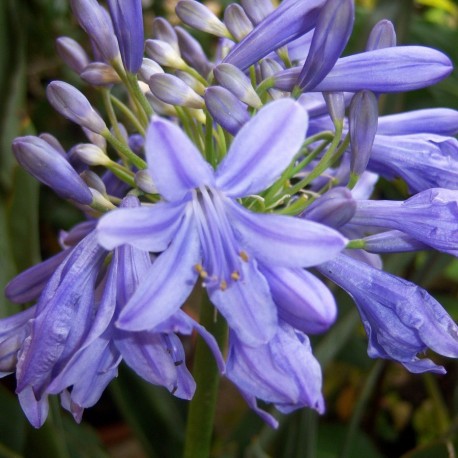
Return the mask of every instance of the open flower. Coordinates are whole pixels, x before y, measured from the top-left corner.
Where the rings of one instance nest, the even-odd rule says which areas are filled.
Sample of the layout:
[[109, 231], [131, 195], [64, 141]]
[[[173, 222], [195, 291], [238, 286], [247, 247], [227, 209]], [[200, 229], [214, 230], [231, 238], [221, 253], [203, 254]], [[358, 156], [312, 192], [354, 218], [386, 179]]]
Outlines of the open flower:
[[[302, 219], [272, 214], [256, 214], [242, 207], [236, 199], [258, 193], [272, 184], [291, 161], [303, 142], [307, 128], [307, 114], [297, 102], [287, 99], [273, 102], [265, 107], [243, 127], [235, 138], [226, 156], [215, 171], [205, 161], [195, 146], [175, 124], [155, 117], [148, 128], [145, 147], [149, 170], [158, 190], [166, 201], [154, 205], [114, 211], [102, 218], [98, 225], [99, 242], [108, 250], [125, 243], [152, 252], [162, 252], [151, 268], [147, 276], [119, 316], [118, 325], [121, 329], [138, 331], [154, 327], [179, 309], [190, 293], [199, 276], [203, 279], [211, 300], [227, 320], [230, 327], [245, 344], [256, 346], [268, 342], [275, 334], [278, 326], [276, 305], [269, 286], [268, 277], [260, 271], [260, 266], [268, 266], [270, 270], [282, 267], [287, 269], [275, 271], [277, 276], [288, 275], [288, 270], [313, 266], [334, 258], [345, 246], [347, 240], [336, 231], [320, 224]], [[304, 295], [310, 288], [309, 283], [304, 281]], [[299, 275], [295, 281], [302, 281]]]

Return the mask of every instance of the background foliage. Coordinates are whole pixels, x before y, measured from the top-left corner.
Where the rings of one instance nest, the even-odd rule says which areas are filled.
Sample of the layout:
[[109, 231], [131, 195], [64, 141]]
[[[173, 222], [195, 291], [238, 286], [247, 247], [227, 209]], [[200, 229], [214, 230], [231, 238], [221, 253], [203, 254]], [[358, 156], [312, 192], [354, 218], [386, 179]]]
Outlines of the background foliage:
[[[267, 428], [247, 407], [227, 380], [222, 383], [215, 426], [214, 457], [272, 457], [310, 458], [395, 457], [455, 457], [458, 444], [458, 362], [442, 360], [448, 371], [446, 376], [412, 375], [396, 364], [370, 360], [366, 353], [366, 338], [350, 300], [336, 290], [340, 309], [340, 318], [330, 332], [314, 340], [314, 349], [325, 371], [325, 396], [327, 400], [327, 414], [320, 418], [311, 411], [301, 411], [283, 418], [278, 432]], [[80, 130], [54, 113], [47, 103], [44, 92], [47, 83], [54, 79], [62, 79], [81, 87], [81, 81], [61, 64], [54, 50], [54, 39], [65, 34], [84, 42], [86, 38], [73, 20], [67, 0], [3, 0], [0, 4], [0, 282], [1, 289], [17, 272], [58, 251], [56, 237], [59, 230], [70, 227], [80, 218], [78, 212], [59, 200], [51, 191], [41, 188], [15, 164], [10, 145], [15, 136], [39, 132], [51, 132], [67, 147], [83, 139]], [[179, 457], [182, 445], [187, 405], [173, 398], [163, 390], [146, 384], [124, 367], [118, 378], [97, 406], [85, 413], [83, 425], [76, 425], [68, 415], [61, 413], [57, 400], [52, 406], [52, 414], [43, 428], [37, 431], [28, 425], [14, 395], [14, 376], [3, 379], [0, 386], [0, 457], [62, 458], [135, 457]], [[355, 31], [346, 53], [362, 50], [371, 26], [381, 18], [389, 18], [396, 24], [399, 43], [428, 45], [443, 51], [458, 63], [458, 3], [451, 0], [359, 0]], [[458, 320], [458, 260], [442, 254], [395, 255], [386, 260], [387, 269], [425, 286]], [[458, 74], [456, 70], [448, 79], [435, 87], [409, 94], [384, 97], [380, 105], [385, 113], [424, 107], [441, 106], [458, 109]], [[145, 1], [147, 34], [154, 14], [168, 15], [173, 21], [173, 1]], [[394, 187], [387, 183], [378, 191], [389, 198], [405, 198], [404, 188], [400, 182]], [[0, 316], [6, 316], [19, 308], [0, 297]], [[208, 2], [217, 11], [230, 1]], [[191, 363], [193, 342], [191, 338], [187, 344]], [[96, 94], [88, 92], [96, 104]]]

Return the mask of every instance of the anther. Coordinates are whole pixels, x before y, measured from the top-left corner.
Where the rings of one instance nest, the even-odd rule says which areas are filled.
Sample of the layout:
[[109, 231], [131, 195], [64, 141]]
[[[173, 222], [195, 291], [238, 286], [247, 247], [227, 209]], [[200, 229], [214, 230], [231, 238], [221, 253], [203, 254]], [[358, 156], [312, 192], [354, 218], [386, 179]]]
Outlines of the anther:
[[239, 254], [242, 260], [246, 262], [248, 262], [249, 258], [247, 253], [243, 250], [239, 252]]
[[180, 361], [175, 361], [174, 364], [175, 366], [179, 366], [183, 364], [184, 361], [182, 360], [178, 360]]
[[228, 286], [226, 281], [224, 280], [223, 279], [220, 283], [220, 287], [221, 291], [225, 291], [227, 289], [227, 285]]
[[208, 277], [208, 273], [206, 272], [201, 264], [196, 264], [194, 267], [195, 269], [198, 273], [201, 278], [204, 279]]
[[235, 271], [231, 273], [231, 279], [235, 280], [233, 281], [238, 281], [240, 279], [240, 275], [239, 272]]

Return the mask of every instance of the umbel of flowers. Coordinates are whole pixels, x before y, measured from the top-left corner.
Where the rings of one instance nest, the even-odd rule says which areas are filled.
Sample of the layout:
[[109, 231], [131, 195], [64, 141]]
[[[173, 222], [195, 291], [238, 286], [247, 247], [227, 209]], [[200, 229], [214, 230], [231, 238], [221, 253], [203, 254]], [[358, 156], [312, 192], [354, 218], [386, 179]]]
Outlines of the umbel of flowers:
[[[458, 173], [457, 112], [447, 109], [429, 109], [378, 117], [378, 98], [381, 94], [419, 89], [440, 81], [452, 71], [451, 61], [438, 50], [417, 46], [396, 46], [396, 35], [389, 20], [375, 25], [362, 53], [340, 57], [351, 34], [354, 18], [353, 0], [283, 0], [276, 9], [269, 0], [247, 0], [227, 7], [221, 20], [196, 0], [180, 0], [175, 11], [186, 27], [172, 25], [163, 18], [155, 18], [152, 37], [144, 41], [141, 1], [108, 0], [108, 10], [94, 0], [71, 0], [73, 12], [93, 44], [91, 57], [76, 41], [64, 36], [57, 40], [58, 55], [89, 85], [97, 88], [104, 105], [105, 119], [78, 89], [62, 81], [52, 81], [47, 88], [48, 101], [62, 115], [82, 127], [88, 140], [66, 151], [52, 134], [20, 137], [13, 142], [13, 154], [24, 169], [80, 209], [85, 220], [60, 237], [62, 252], [13, 278], [5, 290], [8, 298], [16, 303], [35, 302], [34, 306], [0, 321], [0, 375], [16, 372], [18, 400], [32, 425], [40, 428], [47, 416], [49, 395], [60, 395], [62, 404], [79, 422], [84, 409], [95, 404], [123, 361], [145, 380], [165, 387], [175, 396], [191, 400], [196, 388], [178, 335], [198, 332], [213, 352], [219, 370], [236, 385], [249, 405], [273, 428], [278, 424], [273, 416], [256, 405], [259, 398], [286, 413], [305, 406], [324, 412], [321, 369], [312, 352], [308, 335], [326, 332], [336, 318], [337, 306], [323, 276], [347, 291], [355, 301], [368, 337], [368, 356], [396, 360], [413, 372], [446, 372], [431, 360], [420, 356], [427, 348], [447, 357], [458, 357], [458, 328], [442, 306], [419, 286], [383, 271], [380, 254], [433, 249], [458, 256]], [[412, 196], [405, 201], [383, 201], [370, 199], [378, 178], [404, 179]], [[210, 320], [197, 322], [182, 310], [195, 288], [204, 296], [203, 309], [211, 307]], [[188, 29], [197, 29], [218, 36], [217, 53], [210, 59]], [[219, 344], [206, 327], [220, 326]]]

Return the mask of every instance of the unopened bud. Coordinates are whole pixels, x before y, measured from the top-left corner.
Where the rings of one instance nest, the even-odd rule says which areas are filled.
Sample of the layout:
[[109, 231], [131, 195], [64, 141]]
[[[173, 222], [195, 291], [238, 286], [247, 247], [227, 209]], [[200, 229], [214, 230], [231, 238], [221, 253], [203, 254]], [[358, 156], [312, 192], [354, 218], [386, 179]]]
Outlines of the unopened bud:
[[106, 62], [114, 61], [120, 57], [118, 42], [115, 35], [111, 19], [107, 11], [95, 0], [71, 0], [71, 4], [72, 10], [79, 23], [89, 36]]
[[204, 97], [206, 104], [208, 110], [216, 122], [222, 126], [226, 130], [234, 136], [240, 129], [250, 118], [246, 105], [225, 88], [218, 86], [212, 86], [207, 89]]
[[145, 43], [145, 50], [147, 55], [152, 59], [161, 65], [173, 68], [179, 69], [183, 69], [187, 68], [187, 64], [185, 62], [173, 47], [168, 43], [164, 41], [148, 39]]
[[138, 75], [140, 80], [146, 83], [148, 83], [152, 75], [159, 73], [164, 73], [164, 71], [160, 65], [156, 62], [151, 59], [147, 58], [143, 58], [142, 64], [139, 70]]
[[128, 2], [124, 0], [108, 0], [108, 4], [112, 21], [119, 46], [122, 60], [125, 69], [131, 73], [136, 74], [141, 65], [144, 48], [144, 34], [142, 10], [142, 4], [141, 0], [129, 0]]
[[80, 75], [83, 80], [89, 84], [95, 86], [104, 86], [121, 83], [121, 80], [116, 72], [110, 65], [100, 62], [93, 62], [88, 65], [81, 73]]
[[90, 62], [89, 58], [86, 52], [78, 42], [73, 39], [69, 37], [59, 37], [56, 41], [56, 46], [57, 52], [62, 60], [66, 63], [65, 64], [79, 75]]
[[92, 200], [91, 207], [96, 210], [101, 212], [105, 212], [116, 209], [117, 207], [110, 202], [105, 196], [96, 189], [92, 188], [89, 188], [92, 195]]
[[66, 158], [67, 157], [67, 153], [63, 146], [61, 144], [59, 140], [54, 136], [48, 133], [41, 133], [38, 137], [45, 141], [53, 148], [58, 152], [60, 153], [62, 157]]
[[230, 33], [224, 24], [217, 18], [215, 14], [204, 5], [194, 0], [180, 0], [176, 6], [175, 10], [177, 15], [185, 24], [198, 30], [202, 31], [221, 37], [226, 37], [231, 38]]
[[168, 21], [161, 17], [159, 17], [154, 19], [153, 24], [153, 37], [158, 40], [166, 42], [175, 50], [177, 54], [180, 54], [180, 51], [177, 34], [172, 26]]
[[352, 197], [351, 191], [343, 187], [336, 187], [327, 192], [312, 203], [305, 211], [302, 216], [307, 219], [327, 225], [334, 228], [339, 228], [351, 220], [356, 210], [356, 203]]
[[200, 95], [203, 95], [205, 91], [206, 87], [198, 80], [193, 76], [186, 72], [177, 70], [175, 73], [175, 75], [184, 82], [190, 87], [197, 93]]
[[378, 103], [377, 98], [372, 91], [363, 90], [355, 94], [350, 105], [349, 118], [349, 127], [351, 147], [351, 163], [350, 168], [353, 175], [360, 176], [365, 170], [369, 160], [378, 125]]
[[233, 37], [238, 41], [240, 41], [253, 30], [253, 25], [243, 9], [240, 5], [233, 3], [228, 6], [225, 10], [224, 15], [224, 22], [227, 28], [230, 32]]
[[331, 118], [334, 124], [342, 126], [345, 115], [345, 97], [343, 92], [324, 92], [323, 95], [325, 101]]
[[187, 31], [180, 27], [176, 27], [175, 29], [179, 41], [180, 51], [181, 55], [185, 62], [198, 71], [203, 76], [206, 78], [212, 69], [212, 64], [208, 60], [199, 42], [191, 35]]
[[138, 188], [144, 192], [150, 194], [157, 194], [158, 192], [156, 187], [150, 174], [147, 169], [138, 171], [135, 175], [135, 182]]
[[108, 129], [103, 120], [93, 108], [88, 100], [79, 90], [67, 83], [59, 81], [53, 81], [47, 86], [46, 93], [50, 104], [61, 114], [68, 119], [96, 133], [100, 134]]
[[203, 99], [192, 89], [188, 85], [178, 78], [169, 74], [156, 74], [151, 77], [149, 84], [151, 90], [154, 95], [164, 102], [172, 105], [185, 106], [191, 108], [203, 108], [205, 104]]
[[255, 108], [260, 108], [262, 104], [261, 100], [252, 86], [249, 78], [238, 68], [230, 64], [219, 64], [214, 69], [214, 75], [217, 82], [231, 92], [242, 101]]
[[397, 39], [395, 30], [393, 24], [388, 20], [381, 20], [373, 27], [369, 36], [366, 46], [366, 51], [368, 51], [396, 46]]
[[29, 136], [15, 138], [12, 145], [14, 155], [21, 166], [28, 172], [41, 182], [50, 187], [59, 195], [66, 199], [71, 199], [82, 204], [88, 204], [92, 202], [92, 197], [87, 186], [67, 160], [47, 142], [39, 137]]
[[271, 1], [272, 0], [241, 0], [241, 4], [244, 10], [249, 18], [255, 25], [262, 21], [266, 17], [275, 9]]
[[80, 160], [86, 164], [93, 166], [97, 166], [101, 165], [103, 166], [108, 165], [111, 161], [104, 151], [97, 146], [93, 144], [79, 144], [72, 148], [72, 153], [77, 155]]
[[84, 170], [80, 175], [84, 182], [91, 188], [95, 189], [103, 195], [106, 196], [107, 192], [105, 184], [101, 178], [94, 172], [90, 170]]

